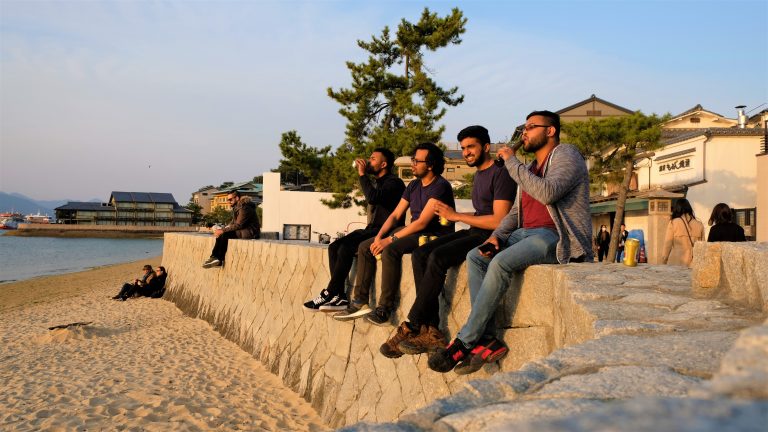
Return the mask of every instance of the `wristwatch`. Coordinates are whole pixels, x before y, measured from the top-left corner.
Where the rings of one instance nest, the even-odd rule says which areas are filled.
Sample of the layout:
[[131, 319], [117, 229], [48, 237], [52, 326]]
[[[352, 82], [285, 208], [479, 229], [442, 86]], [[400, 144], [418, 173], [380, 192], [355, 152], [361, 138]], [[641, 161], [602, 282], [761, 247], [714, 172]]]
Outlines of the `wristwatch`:
[[394, 233], [393, 235], [390, 236], [392, 237], [390, 237], [393, 242], [399, 239], [398, 238]]

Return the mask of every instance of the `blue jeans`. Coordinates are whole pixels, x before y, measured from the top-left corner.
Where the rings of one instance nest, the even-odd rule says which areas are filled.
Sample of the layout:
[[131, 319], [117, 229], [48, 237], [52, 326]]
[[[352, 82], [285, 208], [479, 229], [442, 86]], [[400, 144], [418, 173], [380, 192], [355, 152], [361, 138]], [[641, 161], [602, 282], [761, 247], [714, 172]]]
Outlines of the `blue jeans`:
[[468, 280], [470, 292], [471, 314], [456, 337], [467, 346], [472, 346], [483, 336], [496, 336], [494, 313], [501, 299], [515, 278], [521, 276], [523, 271], [531, 265], [557, 263], [556, 248], [559, 237], [557, 232], [546, 228], [522, 229], [515, 230], [506, 241], [499, 244], [502, 250], [491, 259], [482, 256], [476, 247], [467, 253]]

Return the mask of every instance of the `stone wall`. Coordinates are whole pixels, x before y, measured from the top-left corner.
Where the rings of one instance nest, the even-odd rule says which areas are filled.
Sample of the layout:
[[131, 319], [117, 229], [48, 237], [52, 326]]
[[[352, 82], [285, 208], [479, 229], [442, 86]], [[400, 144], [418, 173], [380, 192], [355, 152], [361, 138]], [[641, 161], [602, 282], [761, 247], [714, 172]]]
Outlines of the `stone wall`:
[[742, 242], [719, 242], [715, 243], [697, 242], [694, 249], [694, 255], [692, 279], [692, 287], [695, 295], [705, 298], [723, 298], [756, 310], [768, 312], [768, 243]]
[[[532, 360], [544, 357], [555, 349], [589, 340], [595, 336], [595, 314], [576, 303], [571, 292], [572, 281], [563, 272], [567, 269], [585, 269], [579, 274], [588, 275], [593, 265], [535, 266], [526, 271], [522, 284], [509, 291], [496, 318], [501, 327], [505, 327], [504, 338], [510, 348], [510, 354], [499, 364], [494, 364], [469, 377], [436, 373], [428, 369], [426, 355], [388, 359], [379, 354], [379, 346], [394, 332], [395, 327], [377, 327], [363, 321], [337, 322], [326, 314], [306, 312], [300, 304], [318, 294], [328, 284], [329, 274], [326, 245], [270, 241], [230, 241], [226, 267], [209, 269], [201, 268], [213, 245], [213, 236], [169, 233], [165, 235], [163, 264], [169, 271], [167, 298], [189, 315], [206, 320], [220, 333], [259, 359], [286, 384], [311, 403], [330, 426], [350, 425], [360, 421], [392, 421], [435, 400], [463, 390], [470, 379], [486, 378], [500, 371], [513, 371]], [[452, 338], [470, 313], [465, 266], [449, 272], [445, 296], [442, 300], [442, 329]], [[392, 323], [403, 321], [415, 297], [409, 255], [403, 260], [402, 299]]]

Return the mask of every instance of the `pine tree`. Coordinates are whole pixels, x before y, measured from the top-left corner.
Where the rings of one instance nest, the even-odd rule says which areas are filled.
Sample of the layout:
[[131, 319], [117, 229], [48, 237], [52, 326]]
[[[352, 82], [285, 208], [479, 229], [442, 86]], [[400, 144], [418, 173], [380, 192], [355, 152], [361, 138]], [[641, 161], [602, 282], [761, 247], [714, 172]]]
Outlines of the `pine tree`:
[[[655, 114], [647, 116], [638, 111], [631, 116], [615, 117], [598, 120], [591, 119], [586, 122], [563, 123], [562, 130], [568, 141], [578, 147], [583, 155], [591, 161], [590, 184], [601, 189], [603, 184], [612, 183], [620, 183], [616, 206], [616, 211], [608, 253], [608, 257], [616, 257], [620, 232], [620, 225], [624, 218], [624, 210], [631, 178], [634, 171], [634, 163], [639, 159], [649, 156], [652, 151], [661, 147], [661, 124], [669, 118], [668, 114], [660, 117]], [[614, 259], [608, 259], [605, 263], [611, 263]]]

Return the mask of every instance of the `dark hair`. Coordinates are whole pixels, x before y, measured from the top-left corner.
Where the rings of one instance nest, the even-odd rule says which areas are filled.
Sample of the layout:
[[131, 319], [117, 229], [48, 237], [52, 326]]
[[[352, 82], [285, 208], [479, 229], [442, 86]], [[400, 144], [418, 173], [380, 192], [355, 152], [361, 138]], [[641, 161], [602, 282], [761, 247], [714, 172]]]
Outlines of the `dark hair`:
[[733, 213], [731, 209], [727, 204], [723, 203], [719, 203], [714, 207], [709, 220], [709, 225], [727, 223], [731, 223], [733, 220]]
[[534, 111], [529, 114], [526, 118], [526, 120], [533, 116], [541, 116], [546, 118], [549, 120], [550, 126], [554, 127], [556, 131], [555, 134], [555, 138], [559, 140], [560, 136], [560, 130], [561, 126], [560, 121], [560, 116], [553, 112], [544, 110], [542, 111]]
[[439, 175], [443, 173], [445, 163], [443, 151], [437, 146], [435, 144], [426, 142], [428, 143], [422, 143], [416, 146], [413, 151], [412, 155], [415, 156], [416, 150], [427, 150], [428, 154], [426, 160], [427, 165], [432, 168], [432, 172], [436, 175]]
[[394, 167], [395, 160], [395, 156], [393, 152], [386, 148], [382, 147], [378, 147], [373, 150], [373, 152], [378, 152], [382, 154], [386, 160], [387, 164], [386, 169], [388, 173], [391, 173]]
[[158, 266], [158, 267], [163, 273], [167, 273], [165, 267], [163, 266]]
[[144, 265], [143, 268], [143, 270], [151, 270], [149, 271], [153, 270], [153, 266], [149, 265]]
[[234, 190], [229, 192], [228, 191], [228, 195], [234, 195], [238, 197], [242, 196], [241, 195], [241, 192], [238, 190]]
[[465, 128], [460, 131], [457, 136], [457, 140], [460, 142], [466, 138], [475, 138], [483, 145], [490, 143], [490, 139], [488, 131], [485, 127], [478, 125], [473, 125]]
[[695, 217], [691, 206], [688, 200], [684, 198], [682, 198], [675, 201], [672, 206], [672, 212], [671, 219], [678, 218], [686, 214], [692, 215], [690, 217]]

